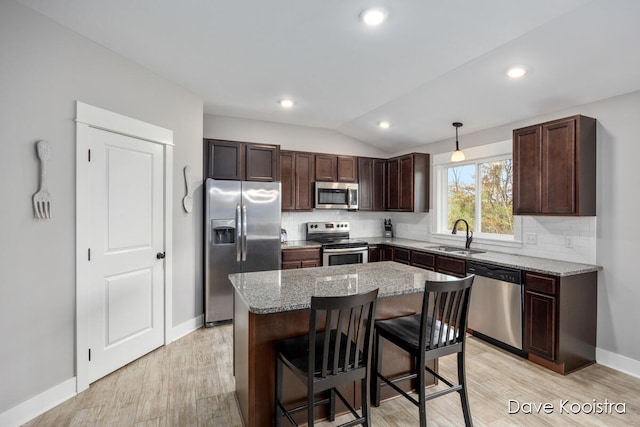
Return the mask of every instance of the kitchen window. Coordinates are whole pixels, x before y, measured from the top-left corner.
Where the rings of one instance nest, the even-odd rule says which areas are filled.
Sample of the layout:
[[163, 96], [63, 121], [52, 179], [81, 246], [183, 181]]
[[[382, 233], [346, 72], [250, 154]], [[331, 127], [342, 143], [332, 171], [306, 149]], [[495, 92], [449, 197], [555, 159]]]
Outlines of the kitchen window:
[[[451, 233], [454, 222], [460, 218], [465, 219], [473, 231], [475, 242], [486, 241], [488, 243], [517, 241], [520, 234], [520, 224], [519, 217], [513, 217], [513, 164], [511, 152], [511, 141], [464, 149], [467, 158], [465, 162], [451, 163], [448, 159], [450, 153], [434, 156], [434, 166], [437, 203], [435, 234], [443, 238], [452, 238]], [[459, 225], [459, 230], [464, 236], [464, 226]]]

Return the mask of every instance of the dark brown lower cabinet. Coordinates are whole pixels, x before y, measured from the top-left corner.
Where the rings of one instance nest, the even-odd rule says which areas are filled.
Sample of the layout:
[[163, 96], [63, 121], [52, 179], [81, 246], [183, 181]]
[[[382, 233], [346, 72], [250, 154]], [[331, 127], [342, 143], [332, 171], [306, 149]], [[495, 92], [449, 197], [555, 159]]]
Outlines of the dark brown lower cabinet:
[[409, 265], [411, 262], [411, 250], [403, 248], [395, 247], [393, 249], [393, 261]]
[[368, 258], [368, 262], [391, 261], [393, 256], [393, 248], [389, 246], [385, 245], [369, 245]]
[[438, 255], [436, 256], [435, 271], [437, 272], [446, 274], [451, 275], [457, 277], [466, 277], [466, 263], [464, 259], [452, 257]]
[[284, 249], [282, 251], [282, 269], [291, 269], [315, 267], [321, 266], [321, 259], [320, 248]]
[[424, 269], [428, 270], [435, 271], [435, 261], [436, 255], [429, 253], [417, 251], [412, 251], [411, 256], [411, 265]]
[[567, 374], [595, 362], [596, 331], [597, 319], [597, 272], [592, 272], [578, 275], [562, 277], [524, 271], [524, 315], [523, 319], [524, 335], [523, 350], [527, 352], [529, 360], [561, 374]]
[[525, 346], [528, 351], [536, 354], [550, 360], [555, 360], [555, 350], [557, 346], [556, 339], [556, 313], [557, 305], [555, 296], [536, 292], [529, 290], [525, 292], [525, 300], [524, 304], [527, 315], [527, 324], [528, 328], [525, 334], [525, 338], [526, 342]]
[[[595, 362], [597, 311], [597, 272], [592, 272], [569, 276], [556, 276], [523, 270], [524, 287], [523, 340], [523, 349], [527, 354], [530, 361], [561, 374], [565, 375]], [[466, 261], [461, 258], [384, 245], [371, 245], [369, 249], [369, 262], [390, 260], [458, 277], [464, 277], [466, 273]]]

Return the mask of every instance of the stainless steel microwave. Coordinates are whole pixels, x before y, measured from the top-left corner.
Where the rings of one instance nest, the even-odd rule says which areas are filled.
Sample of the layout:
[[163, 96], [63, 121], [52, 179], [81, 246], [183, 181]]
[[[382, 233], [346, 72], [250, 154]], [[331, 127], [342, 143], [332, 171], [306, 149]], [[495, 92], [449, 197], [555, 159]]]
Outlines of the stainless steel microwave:
[[343, 183], [321, 182], [315, 182], [315, 209], [346, 209], [353, 210], [358, 209], [358, 183]]

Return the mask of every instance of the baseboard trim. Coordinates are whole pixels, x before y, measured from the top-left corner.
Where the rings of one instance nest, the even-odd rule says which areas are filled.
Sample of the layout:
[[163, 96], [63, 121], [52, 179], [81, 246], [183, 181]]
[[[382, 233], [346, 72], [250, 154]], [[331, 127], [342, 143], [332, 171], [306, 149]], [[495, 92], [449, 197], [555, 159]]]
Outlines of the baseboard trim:
[[23, 402], [12, 408], [0, 414], [0, 426], [15, 427], [19, 426], [33, 419], [52, 408], [76, 395], [76, 377], [73, 377], [47, 390], [28, 400]]
[[635, 377], [640, 378], [640, 361], [599, 348], [596, 348], [596, 359], [598, 363], [616, 370], [630, 375]]
[[171, 329], [171, 338], [169, 342], [172, 342], [200, 328], [204, 325], [204, 314], [202, 314], [197, 317], [193, 319], [187, 321]]

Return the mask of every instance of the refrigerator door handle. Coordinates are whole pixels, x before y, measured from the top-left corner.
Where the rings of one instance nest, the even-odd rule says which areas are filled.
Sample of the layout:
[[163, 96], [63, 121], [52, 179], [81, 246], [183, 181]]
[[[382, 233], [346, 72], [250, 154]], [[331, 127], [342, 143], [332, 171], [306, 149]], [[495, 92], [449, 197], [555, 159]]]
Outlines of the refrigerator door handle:
[[242, 207], [242, 261], [246, 261], [247, 257], [247, 208], [245, 204], [243, 204]]
[[237, 204], [236, 207], [236, 259], [238, 262], [241, 261], [241, 224], [242, 226], [241, 209], [240, 204]]

